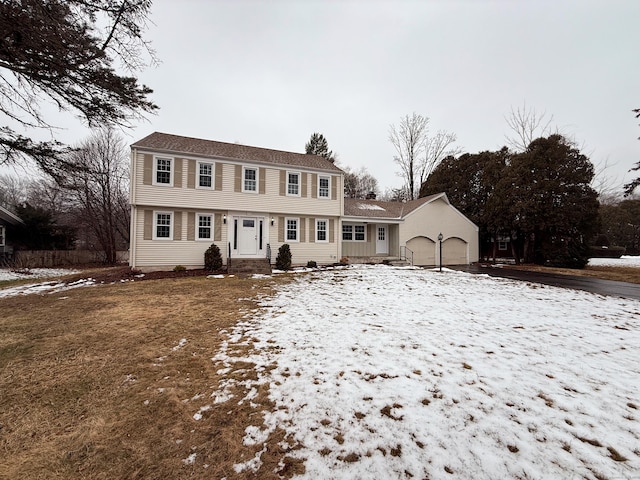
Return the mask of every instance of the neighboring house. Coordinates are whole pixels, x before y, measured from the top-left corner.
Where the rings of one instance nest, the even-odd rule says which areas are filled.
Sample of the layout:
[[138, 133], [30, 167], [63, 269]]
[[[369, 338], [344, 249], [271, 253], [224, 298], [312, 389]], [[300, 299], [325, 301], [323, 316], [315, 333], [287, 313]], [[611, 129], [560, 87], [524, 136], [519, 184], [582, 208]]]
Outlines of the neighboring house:
[[24, 222], [20, 219], [17, 215], [1, 205], [0, 206], [0, 264], [7, 262], [13, 257], [13, 247], [11, 243], [11, 234], [13, 227]]
[[279, 247], [285, 243], [290, 245], [293, 265], [305, 265], [310, 259], [320, 264], [332, 264], [347, 256], [352, 261], [380, 261], [405, 257], [417, 265], [438, 265], [439, 259], [438, 233], [442, 233], [442, 264], [465, 264], [478, 260], [478, 228], [449, 203], [446, 195], [440, 194], [406, 203], [343, 199], [344, 172], [323, 157], [157, 133], [153, 133], [132, 145], [130, 266], [144, 270], [167, 269], [180, 265], [190, 268], [201, 268], [204, 262], [204, 252], [213, 242], [219, 247], [225, 264], [236, 259], [267, 259], [274, 264]]
[[228, 259], [269, 259], [274, 262], [280, 245], [290, 244], [293, 264], [306, 264], [310, 259], [324, 265], [340, 260], [340, 217], [343, 210], [343, 171], [322, 157], [157, 133], [153, 133], [132, 145], [131, 192], [132, 215], [131, 222], [130, 265], [137, 268], [158, 269], [182, 265], [188, 268], [203, 267], [205, 250], [214, 242], [219, 247], [226, 265]]
[[387, 202], [372, 200], [345, 199], [344, 212], [342, 219], [342, 254], [354, 261], [376, 261], [387, 256], [405, 258], [414, 265], [429, 266], [440, 265], [440, 252], [442, 252], [442, 265], [452, 265], [467, 264], [478, 261], [478, 227], [450, 204], [446, 194], [441, 193], [407, 202]]

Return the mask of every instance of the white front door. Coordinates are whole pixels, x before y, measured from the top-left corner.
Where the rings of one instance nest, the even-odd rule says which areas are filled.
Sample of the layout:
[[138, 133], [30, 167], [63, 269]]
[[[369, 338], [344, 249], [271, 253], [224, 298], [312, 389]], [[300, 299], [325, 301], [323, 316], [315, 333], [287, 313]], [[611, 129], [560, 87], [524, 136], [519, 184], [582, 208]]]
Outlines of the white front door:
[[258, 235], [257, 234], [257, 221], [256, 217], [239, 217], [239, 222], [237, 236], [238, 234], [238, 255], [255, 255], [257, 252]]
[[376, 254], [388, 254], [388, 225], [377, 225], [376, 232], [377, 230], [376, 245]]

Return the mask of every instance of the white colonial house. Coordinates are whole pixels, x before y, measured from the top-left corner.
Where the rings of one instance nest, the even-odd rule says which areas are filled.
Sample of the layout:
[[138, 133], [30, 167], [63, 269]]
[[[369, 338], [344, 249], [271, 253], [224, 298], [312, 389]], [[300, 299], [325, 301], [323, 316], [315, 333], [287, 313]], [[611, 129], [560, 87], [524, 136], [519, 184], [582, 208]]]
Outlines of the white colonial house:
[[282, 243], [290, 244], [293, 265], [306, 265], [309, 260], [321, 265], [336, 263], [344, 256], [353, 261], [375, 261], [406, 259], [417, 265], [437, 265], [442, 244], [443, 264], [465, 264], [478, 260], [478, 228], [452, 206], [444, 193], [406, 203], [343, 199], [344, 172], [326, 159], [318, 156], [287, 152], [160, 133], [153, 133], [132, 145], [131, 184], [131, 215], [130, 266], [144, 270], [170, 269], [178, 265], [200, 269], [204, 263], [204, 252], [213, 242], [220, 248], [224, 264], [229, 265], [244, 260], [267, 260], [272, 264]]

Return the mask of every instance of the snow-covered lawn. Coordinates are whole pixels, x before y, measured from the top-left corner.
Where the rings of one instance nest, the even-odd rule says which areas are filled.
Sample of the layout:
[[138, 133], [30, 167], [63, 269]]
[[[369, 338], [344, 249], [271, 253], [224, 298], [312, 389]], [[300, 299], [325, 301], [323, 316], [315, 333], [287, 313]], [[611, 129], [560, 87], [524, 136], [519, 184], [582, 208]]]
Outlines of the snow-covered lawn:
[[[54, 293], [78, 287], [93, 285], [95, 283], [92, 278], [88, 278], [69, 283], [58, 281], [49, 281], [37, 283], [21, 285], [5, 288], [0, 288], [0, 298], [22, 295], [50, 293]], [[29, 270], [29, 273], [22, 273], [14, 272], [8, 269], [0, 269], [0, 281], [23, 279], [30, 279], [53, 278], [78, 273], [78, 271], [69, 269], [36, 268]]]
[[6, 268], [0, 268], [0, 281], [4, 281], [22, 279], [33, 279], [49, 277], [55, 277], [73, 274], [78, 272], [75, 270], [67, 269], [39, 268], [29, 269], [27, 273], [19, 273]]
[[[280, 288], [275, 296], [263, 301], [263, 310], [253, 313], [230, 334], [213, 361], [224, 368], [246, 359], [258, 364], [258, 381], [246, 383], [246, 399], [228, 398], [224, 381], [212, 395], [217, 402], [251, 401], [256, 383], [268, 382], [275, 409], [256, 417], [256, 423], [246, 429], [245, 444], [261, 445], [277, 426], [288, 431], [292, 457], [305, 458], [306, 479], [412, 478], [449, 479], [639, 478], [640, 472], [640, 302], [577, 291], [458, 272], [371, 266], [360, 266], [342, 270], [309, 273]], [[250, 358], [233, 357], [234, 343], [253, 343], [258, 349]], [[257, 470], [261, 465], [259, 452], [253, 460], [238, 459], [236, 470]], [[276, 362], [277, 367], [269, 372], [261, 366]]]
[[593, 258], [589, 259], [588, 266], [607, 266], [630, 267], [640, 267], [640, 256], [624, 256], [624, 255], [620, 258]]

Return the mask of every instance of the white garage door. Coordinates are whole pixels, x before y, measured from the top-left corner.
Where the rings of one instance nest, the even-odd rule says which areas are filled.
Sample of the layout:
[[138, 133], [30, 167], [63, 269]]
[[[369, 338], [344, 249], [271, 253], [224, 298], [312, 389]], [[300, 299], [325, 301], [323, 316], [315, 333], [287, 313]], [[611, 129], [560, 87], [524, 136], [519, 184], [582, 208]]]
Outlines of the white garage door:
[[407, 242], [406, 247], [413, 252], [413, 264], [421, 266], [431, 266], [435, 265], [435, 242], [425, 237], [414, 237]]
[[443, 265], [460, 265], [468, 263], [467, 254], [467, 243], [461, 239], [453, 237], [444, 241], [442, 245], [442, 251]]

